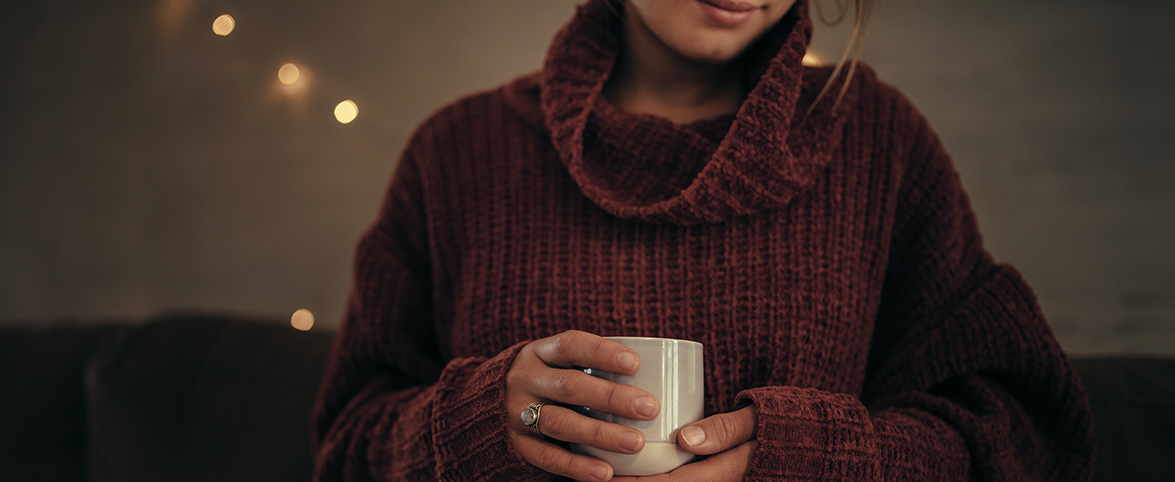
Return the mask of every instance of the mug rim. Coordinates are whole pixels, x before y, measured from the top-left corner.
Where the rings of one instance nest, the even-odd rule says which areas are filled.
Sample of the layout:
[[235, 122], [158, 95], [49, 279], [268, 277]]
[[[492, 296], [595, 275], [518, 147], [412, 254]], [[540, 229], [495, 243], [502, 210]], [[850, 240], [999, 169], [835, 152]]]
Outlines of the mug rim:
[[621, 336], [605, 336], [604, 339], [616, 341], [624, 340], [643, 341], [662, 341], [660, 342], [668, 341], [692, 344], [700, 346], [704, 346], [699, 342], [691, 340], [669, 338], [651, 337]]

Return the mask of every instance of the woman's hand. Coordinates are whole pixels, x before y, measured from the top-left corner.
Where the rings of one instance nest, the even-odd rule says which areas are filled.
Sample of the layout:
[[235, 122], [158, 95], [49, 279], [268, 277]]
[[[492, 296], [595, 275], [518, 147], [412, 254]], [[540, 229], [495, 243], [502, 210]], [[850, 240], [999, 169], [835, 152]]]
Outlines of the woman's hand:
[[718, 414], [683, 427], [678, 434], [677, 443], [685, 450], [698, 455], [712, 455], [704, 460], [684, 465], [669, 473], [647, 477], [618, 477], [612, 480], [619, 482], [649, 482], [678, 481], [682, 482], [741, 481], [744, 476], [752, 453], [756, 444], [757, 426], [757, 410], [753, 404], [734, 412]]
[[619, 384], [588, 375], [576, 368], [590, 368], [623, 375], [633, 375], [639, 370], [640, 357], [632, 350], [618, 343], [582, 331], [568, 331], [558, 335], [532, 342], [520, 351], [506, 377], [506, 411], [512, 427], [511, 434], [513, 445], [524, 460], [547, 472], [580, 480], [608, 481], [613, 476], [613, 469], [609, 464], [595, 458], [570, 452], [544, 439], [548, 437], [557, 440], [582, 444], [613, 452], [632, 454], [640, 451], [646, 442], [640, 430], [590, 418], [552, 403], [542, 407], [538, 423], [541, 435], [533, 432], [523, 424], [520, 415], [530, 403], [543, 402], [589, 407], [596, 410], [636, 420], [652, 420], [659, 413], [659, 402], [649, 393], [633, 386]]

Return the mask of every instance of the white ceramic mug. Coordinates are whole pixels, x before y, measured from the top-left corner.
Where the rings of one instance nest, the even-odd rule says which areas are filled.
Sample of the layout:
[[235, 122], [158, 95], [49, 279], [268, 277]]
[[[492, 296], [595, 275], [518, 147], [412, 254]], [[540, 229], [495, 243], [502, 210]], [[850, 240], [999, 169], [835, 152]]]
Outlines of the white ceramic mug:
[[573, 452], [593, 456], [611, 464], [616, 475], [641, 476], [665, 473], [692, 460], [694, 455], [680, 448], [676, 442], [679, 428], [703, 418], [704, 391], [703, 344], [694, 341], [659, 338], [627, 337], [606, 337], [634, 350], [641, 357], [640, 369], [635, 376], [624, 376], [591, 369], [584, 369], [585, 373], [618, 383], [636, 386], [655, 396], [660, 403], [660, 412], [653, 421], [634, 420], [582, 407], [577, 411], [596, 419], [636, 428], [644, 433], [646, 443], [641, 452], [631, 455], [605, 451], [585, 445], [571, 444]]

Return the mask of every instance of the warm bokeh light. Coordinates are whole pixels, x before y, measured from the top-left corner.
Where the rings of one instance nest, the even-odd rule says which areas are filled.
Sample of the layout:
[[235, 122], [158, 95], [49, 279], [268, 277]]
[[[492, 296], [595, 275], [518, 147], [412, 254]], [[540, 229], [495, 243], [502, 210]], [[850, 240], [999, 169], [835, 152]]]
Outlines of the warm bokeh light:
[[335, 117], [340, 123], [347, 124], [353, 121], [357, 117], [358, 111], [356, 103], [350, 100], [345, 100], [337, 105], [334, 111]]
[[279, 80], [284, 84], [291, 85], [295, 83], [299, 80], [300, 74], [299, 68], [295, 65], [291, 63], [286, 63], [279, 69], [278, 76]]
[[303, 309], [299, 309], [292, 314], [291, 321], [291, 325], [296, 329], [302, 331], [308, 331], [313, 327], [314, 321], [314, 315], [309, 310]]
[[212, 27], [215, 34], [222, 36], [227, 36], [235, 29], [235, 19], [231, 16], [226, 14], [218, 17], [215, 20]]
[[810, 52], [806, 52], [802, 60], [802, 65], [812, 67], [820, 66], [823, 62], [818, 56]]

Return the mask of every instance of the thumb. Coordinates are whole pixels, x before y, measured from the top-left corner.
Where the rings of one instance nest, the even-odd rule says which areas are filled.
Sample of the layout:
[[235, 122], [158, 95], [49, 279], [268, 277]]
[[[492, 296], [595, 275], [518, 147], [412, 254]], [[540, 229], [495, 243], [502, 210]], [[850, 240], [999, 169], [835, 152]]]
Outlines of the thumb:
[[718, 414], [688, 425], [682, 428], [678, 433], [677, 442], [686, 451], [700, 455], [708, 455], [722, 452], [742, 444], [755, 438], [757, 430], [757, 412], [754, 404], [733, 412]]

